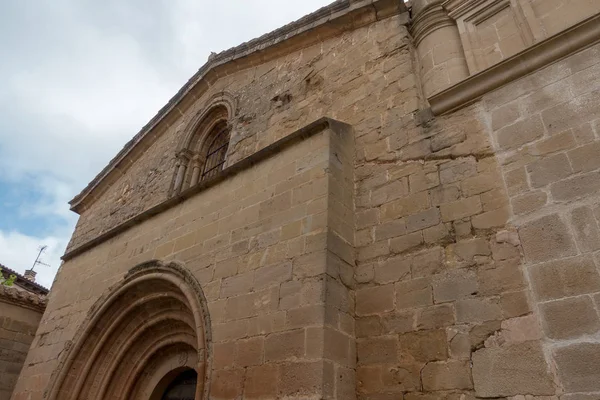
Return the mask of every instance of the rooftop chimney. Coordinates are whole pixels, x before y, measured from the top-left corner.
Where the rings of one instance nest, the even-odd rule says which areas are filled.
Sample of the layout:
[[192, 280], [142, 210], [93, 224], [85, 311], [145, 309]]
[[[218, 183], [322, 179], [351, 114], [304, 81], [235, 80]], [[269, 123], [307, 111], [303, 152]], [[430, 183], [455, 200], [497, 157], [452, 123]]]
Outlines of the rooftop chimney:
[[24, 274], [24, 278], [32, 282], [35, 282], [35, 278], [37, 274], [38, 273], [33, 270], [26, 270]]

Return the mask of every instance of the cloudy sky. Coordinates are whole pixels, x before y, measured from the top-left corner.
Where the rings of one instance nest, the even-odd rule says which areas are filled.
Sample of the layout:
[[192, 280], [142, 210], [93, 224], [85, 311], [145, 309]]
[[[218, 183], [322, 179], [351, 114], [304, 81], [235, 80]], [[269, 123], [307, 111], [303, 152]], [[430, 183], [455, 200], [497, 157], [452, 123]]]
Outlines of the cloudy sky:
[[211, 51], [218, 52], [263, 34], [328, 4], [331, 0], [66, 0], [5, 0], [0, 2], [0, 120], [0, 263], [21, 273], [32, 265], [40, 245], [48, 245], [48, 251], [42, 260], [52, 267], [37, 266], [38, 282], [49, 287], [60, 264], [60, 260], [78, 217], [70, 211], [67, 202], [87, 184], [134, 134], [138, 131], [207, 59]]

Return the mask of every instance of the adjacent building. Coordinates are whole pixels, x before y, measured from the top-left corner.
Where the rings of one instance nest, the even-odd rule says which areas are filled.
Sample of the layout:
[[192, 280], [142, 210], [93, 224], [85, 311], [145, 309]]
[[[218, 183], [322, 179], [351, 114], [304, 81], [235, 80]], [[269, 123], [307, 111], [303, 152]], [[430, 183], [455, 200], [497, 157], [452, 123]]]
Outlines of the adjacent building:
[[35, 271], [29, 269], [24, 276], [0, 264], [1, 273], [6, 280], [13, 274], [16, 278], [11, 286], [0, 285], [0, 400], [9, 400], [23, 366], [30, 347], [33, 341], [41, 319], [46, 306], [46, 297], [48, 290], [35, 282]]

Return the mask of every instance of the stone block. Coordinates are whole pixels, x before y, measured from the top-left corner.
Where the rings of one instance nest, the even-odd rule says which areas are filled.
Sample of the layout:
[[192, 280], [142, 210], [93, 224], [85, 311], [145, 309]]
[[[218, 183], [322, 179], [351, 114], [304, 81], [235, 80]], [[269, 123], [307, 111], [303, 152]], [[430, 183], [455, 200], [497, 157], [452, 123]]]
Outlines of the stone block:
[[365, 288], [356, 291], [356, 311], [357, 315], [369, 315], [382, 313], [392, 311], [394, 308], [394, 297], [395, 293], [393, 284], [390, 284], [382, 286]]
[[506, 126], [513, 124], [520, 117], [519, 104], [518, 102], [512, 102], [494, 110], [491, 115], [492, 119], [492, 130], [496, 131]]
[[554, 395], [556, 390], [551, 379], [540, 342], [526, 342], [505, 347], [497, 347], [481, 349], [473, 354], [473, 376], [475, 391], [478, 397], [503, 397], [520, 395], [525, 393], [537, 396], [545, 396]]
[[490, 296], [498, 295], [503, 293], [522, 289], [526, 286], [521, 269], [519, 259], [505, 261], [497, 262], [494, 268], [481, 269], [477, 271], [477, 275], [479, 283], [479, 292], [481, 295]]
[[301, 358], [305, 357], [305, 333], [304, 329], [297, 329], [295, 330], [279, 333], [275, 333], [267, 336], [264, 345], [264, 352], [265, 362], [281, 361], [290, 359]]
[[528, 192], [513, 198], [511, 201], [511, 203], [514, 214], [518, 215], [527, 214], [538, 210], [545, 206], [547, 201], [547, 194], [542, 191], [531, 191], [533, 192]]
[[390, 251], [395, 254], [399, 254], [407, 251], [419, 246], [423, 244], [424, 240], [422, 231], [412, 233], [398, 237], [390, 240]]
[[577, 243], [582, 251], [587, 252], [595, 251], [600, 249], [600, 234], [598, 226], [592, 210], [590, 207], [580, 207], [571, 211], [570, 216], [570, 221]]
[[427, 391], [452, 390], [459, 389], [465, 390], [472, 389], [473, 385], [471, 377], [471, 369], [468, 361], [453, 361], [442, 362], [429, 362], [423, 369], [421, 375], [422, 375], [423, 389]]
[[533, 155], [540, 156], [555, 153], [561, 151], [568, 150], [576, 147], [576, 143], [574, 133], [570, 130], [568, 130], [563, 132], [550, 137], [550, 138], [540, 141], [536, 143], [529, 148], [529, 153]]
[[333, 388], [333, 365], [329, 362], [315, 361], [317, 362], [289, 362], [280, 365], [280, 378], [278, 384], [279, 398], [284, 398], [292, 395], [306, 398], [317, 396], [325, 398], [331, 395]]
[[422, 362], [441, 361], [448, 359], [448, 346], [445, 330], [433, 330], [431, 331], [421, 331], [402, 334], [399, 337], [399, 351], [404, 356], [411, 356], [414, 360]]
[[532, 310], [527, 297], [527, 292], [523, 291], [517, 292], [503, 293], [500, 298], [500, 304], [502, 312], [504, 318], [510, 318], [522, 316], [527, 314], [531, 312]]
[[433, 280], [433, 288], [434, 302], [437, 304], [456, 300], [473, 296], [478, 293], [479, 287], [476, 275], [474, 271], [462, 270], [450, 271], [445, 274], [436, 276]]
[[529, 174], [531, 184], [533, 188], [539, 188], [568, 177], [572, 174], [572, 169], [568, 159], [564, 152], [556, 155], [544, 158], [538, 161], [532, 163], [527, 166], [527, 170]]
[[226, 342], [224, 343], [215, 343], [213, 346], [213, 367], [216, 369], [222, 369], [227, 368], [233, 366], [235, 354], [235, 342]]
[[408, 257], [398, 256], [400, 257], [393, 257], [379, 263], [374, 266], [374, 281], [379, 284], [391, 283], [407, 279], [409, 279], [411, 275], [411, 259]]
[[439, 224], [423, 230], [423, 239], [426, 244], [437, 244], [449, 240], [452, 236], [447, 224], [441, 223]]
[[264, 338], [261, 336], [243, 340], [236, 341], [235, 361], [235, 365], [239, 367], [248, 367], [262, 364], [264, 361]]
[[487, 299], [482, 299], [479, 298], [475, 299], [467, 299], [456, 301], [456, 314], [458, 323], [476, 323], [502, 319], [502, 312], [497, 300], [491, 298]]
[[363, 365], [387, 363], [396, 363], [398, 359], [398, 337], [394, 335], [395, 336], [385, 336], [373, 337], [357, 340], [357, 350], [359, 363]]
[[567, 392], [593, 392], [600, 391], [600, 370], [597, 365], [600, 365], [600, 343], [584, 343], [576, 343], [555, 349], [554, 352], [554, 357], [562, 384]]
[[449, 203], [440, 205], [440, 210], [442, 218], [442, 221], [447, 222], [458, 220], [478, 214], [482, 211], [482, 206], [480, 196], [474, 196]]
[[488, 321], [479, 323], [471, 328], [468, 333], [469, 338], [472, 350], [476, 350], [482, 348], [487, 339], [493, 336], [499, 331], [501, 330], [501, 321], [498, 320], [494, 321]]
[[503, 207], [496, 210], [486, 212], [472, 217], [471, 219], [473, 228], [478, 229], [487, 229], [503, 227], [506, 225], [510, 216], [510, 212], [508, 207]]
[[[384, 334], [403, 333], [410, 332], [415, 330], [415, 319], [416, 313], [412, 310], [407, 310], [394, 313], [387, 314], [383, 317], [379, 323], [382, 327]], [[373, 326], [376, 323], [372, 322]]]
[[356, 319], [356, 338], [362, 338], [382, 335], [384, 332], [384, 328], [381, 317], [377, 315], [372, 315], [374, 316], [358, 317]]
[[533, 141], [544, 135], [544, 125], [540, 115], [534, 115], [525, 119], [503, 128], [496, 132], [497, 141], [499, 146], [502, 150], [506, 150], [515, 149], [523, 145]]
[[596, 171], [572, 177], [552, 184], [551, 193], [555, 201], [568, 201], [592, 195], [600, 192], [600, 172]]
[[365, 228], [374, 226], [379, 224], [379, 209], [375, 208], [373, 208], [363, 211], [358, 211], [355, 215], [355, 219], [356, 229], [360, 230]]
[[382, 221], [388, 221], [400, 218], [426, 210], [429, 208], [430, 201], [428, 192], [424, 191], [384, 204], [381, 207], [381, 217]]
[[435, 207], [423, 212], [422, 212], [406, 217], [406, 228], [409, 233], [428, 228], [440, 224], [440, 214], [438, 208]]
[[541, 264], [530, 267], [530, 279], [534, 293], [539, 301], [545, 301], [557, 299], [564, 297], [575, 296], [600, 291], [600, 276], [593, 260], [591, 257], [575, 257]]
[[222, 281], [221, 288], [221, 293], [220, 297], [225, 298], [245, 294], [252, 291], [253, 286], [254, 282], [254, 271], [249, 272], [240, 274], [227, 278]]
[[504, 176], [508, 194], [512, 196], [518, 193], [521, 193], [529, 189], [529, 185], [527, 177], [525, 167], [521, 167], [504, 173]]
[[319, 304], [317, 305], [313, 305], [297, 308], [287, 310], [286, 317], [286, 328], [291, 329], [317, 325], [322, 325], [325, 321], [326, 317], [325, 308]]
[[498, 185], [498, 176], [493, 173], [483, 173], [467, 179], [462, 182], [461, 185], [462, 192], [464, 197], [469, 197], [489, 191], [495, 189]]
[[468, 262], [472, 262], [476, 256], [487, 256], [491, 255], [491, 250], [488, 241], [479, 237], [474, 239], [460, 241], [453, 245], [450, 245], [447, 249], [447, 253], [454, 256], [459, 260]]
[[502, 321], [502, 330], [500, 336], [501, 340], [498, 341], [504, 346], [519, 343], [542, 340], [542, 331], [537, 316], [532, 314], [523, 317], [513, 318]]
[[450, 185], [444, 185], [430, 190], [429, 192], [431, 200], [431, 205], [436, 206], [446, 203], [450, 203], [456, 201], [460, 198], [460, 190], [458, 186]]
[[440, 179], [437, 170], [431, 172], [421, 171], [415, 174], [409, 175], [409, 184], [411, 193], [415, 193], [427, 190], [435, 187], [440, 184]]
[[587, 172], [599, 169], [600, 167], [600, 142], [593, 142], [593, 143], [580, 147], [568, 152], [568, 155], [575, 172]]
[[[401, 282], [395, 284], [396, 294], [396, 309], [400, 310], [410, 308], [421, 307], [433, 305], [433, 300], [431, 282], [430, 278], [420, 278], [409, 281]], [[357, 293], [357, 311], [360, 306], [360, 301]]]
[[437, 329], [453, 325], [456, 321], [455, 312], [454, 308], [452, 304], [443, 304], [424, 308], [417, 311], [417, 329], [422, 330], [426, 330]]
[[566, 226], [557, 214], [552, 214], [526, 223], [519, 229], [519, 233], [527, 261], [535, 263], [576, 255], [577, 251], [574, 242]]
[[441, 165], [440, 168], [440, 180], [443, 185], [449, 184], [455, 182], [462, 181], [469, 177], [473, 176], [477, 174], [477, 163], [474, 157], [469, 157], [465, 158], [460, 158]]
[[253, 399], [276, 398], [278, 392], [279, 370], [279, 364], [266, 364], [263, 365], [247, 368], [246, 372], [246, 376], [244, 384], [244, 398], [249, 399]]
[[243, 392], [245, 369], [228, 369], [226, 370], [217, 370], [212, 372], [211, 395], [215, 398], [220, 398], [227, 399], [240, 398]]
[[406, 224], [404, 219], [399, 219], [384, 223], [375, 227], [375, 240], [378, 241], [384, 240], [401, 236], [406, 234], [407, 232]]
[[441, 272], [445, 269], [444, 250], [442, 247], [433, 247], [435, 248], [428, 249], [413, 255], [411, 262], [411, 269], [412, 277], [415, 278], [429, 277]]
[[600, 322], [599, 318], [591, 298], [584, 296], [559, 300], [540, 304], [539, 306], [545, 332], [547, 336], [552, 339], [573, 339], [585, 335], [592, 335], [596, 333], [600, 330]]

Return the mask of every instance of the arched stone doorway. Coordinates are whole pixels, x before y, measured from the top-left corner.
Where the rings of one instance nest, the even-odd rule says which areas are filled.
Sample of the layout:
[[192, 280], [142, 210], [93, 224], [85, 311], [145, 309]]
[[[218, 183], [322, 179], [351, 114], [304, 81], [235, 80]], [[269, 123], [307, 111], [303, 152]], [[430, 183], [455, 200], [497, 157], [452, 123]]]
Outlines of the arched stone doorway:
[[196, 378], [194, 400], [208, 400], [210, 364], [210, 323], [206, 301], [199, 283], [187, 269], [177, 263], [164, 264], [158, 261], [152, 261], [131, 269], [125, 279], [102, 296], [91, 309], [88, 317], [76, 335], [72, 347], [61, 360], [61, 367], [52, 378], [53, 385], [44, 398], [52, 400], [162, 400], [171, 384], [183, 383], [176, 379], [186, 379], [188, 393], [192, 373]]
[[166, 376], [164, 380], [157, 387], [150, 400], [194, 400], [197, 386], [197, 380], [198, 376], [196, 371], [192, 369], [186, 369], [188, 370], [176, 371]]

